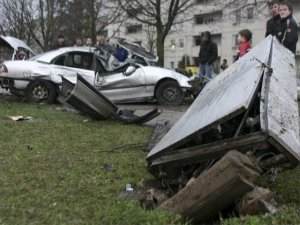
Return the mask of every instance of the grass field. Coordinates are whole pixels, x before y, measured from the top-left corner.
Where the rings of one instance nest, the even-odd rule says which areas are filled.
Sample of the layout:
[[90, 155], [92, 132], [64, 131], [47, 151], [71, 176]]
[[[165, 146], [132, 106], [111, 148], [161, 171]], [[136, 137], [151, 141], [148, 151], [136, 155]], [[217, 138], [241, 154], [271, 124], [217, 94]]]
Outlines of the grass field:
[[[127, 183], [134, 184], [150, 176], [146, 169], [145, 153], [142, 148], [147, 142], [152, 130], [149, 126], [127, 125], [112, 120], [102, 121], [93, 121], [84, 116], [63, 110], [60, 105], [41, 105], [25, 103], [7, 97], [0, 99], [0, 136], [1, 144], [0, 157], [1, 161], [0, 168], [0, 191], [1, 195], [0, 212], [0, 224], [151, 224], [181, 224], [179, 217], [158, 211], [145, 211], [136, 204], [117, 201], [117, 196], [124, 188]], [[15, 122], [8, 118], [15, 115], [30, 116], [32, 120]], [[111, 173], [103, 168], [104, 164], [112, 165], [115, 171]], [[121, 146], [127, 147], [118, 149]]]
[[[187, 224], [177, 216], [161, 211], [145, 211], [137, 203], [131, 202], [119, 201], [117, 197], [127, 183], [135, 184], [145, 178], [152, 178], [147, 171], [145, 157], [147, 153], [143, 151], [143, 147], [147, 142], [152, 131], [150, 127], [134, 125], [126, 125], [113, 120], [99, 121], [93, 121], [88, 118], [77, 113], [67, 111], [59, 105], [42, 105], [26, 103], [11, 97], [0, 97], [0, 104], [0, 172], [0, 224], [8, 224], [12, 225], [21, 224], [90, 224], [137, 225], [146, 224], [150, 225]], [[275, 225], [280, 224], [300, 224], [300, 168], [280, 173], [274, 183], [263, 177], [259, 182], [260, 186], [269, 188], [275, 192], [280, 205], [280, 212], [275, 215], [267, 215], [238, 219], [222, 220], [220, 224], [227, 225], [250, 224], [248, 225], [265, 224]], [[32, 120], [13, 122], [8, 116], [31, 116]], [[105, 163], [114, 167], [114, 172], [107, 171], [104, 167]]]

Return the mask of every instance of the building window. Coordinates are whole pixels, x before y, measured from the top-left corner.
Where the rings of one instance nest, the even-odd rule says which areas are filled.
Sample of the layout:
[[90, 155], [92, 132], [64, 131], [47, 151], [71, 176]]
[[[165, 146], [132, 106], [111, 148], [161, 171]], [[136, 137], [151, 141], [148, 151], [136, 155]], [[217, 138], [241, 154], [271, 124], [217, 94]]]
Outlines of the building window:
[[138, 8], [130, 7], [131, 8], [127, 9], [127, 13], [130, 18], [135, 16], [136, 15], [141, 13], [142, 11], [142, 7], [136, 7]]
[[205, 4], [209, 2], [211, 0], [197, 0], [196, 3], [197, 4]]
[[175, 62], [174, 61], [170, 61], [170, 66], [173, 70], [175, 67]]
[[223, 12], [221, 11], [216, 11], [214, 12], [208, 13], [195, 15], [194, 18], [195, 24], [207, 24], [214, 23], [214, 22], [222, 20]]
[[179, 39], [179, 46], [180, 48], [184, 48], [184, 39]]
[[199, 35], [200, 36], [195, 36], [193, 37], [195, 45], [196, 46], [200, 46], [201, 44], [201, 36]]
[[132, 25], [130, 26], [129, 26], [125, 29], [127, 29], [127, 32], [128, 34], [141, 32], [142, 30], [142, 25]]
[[202, 15], [196, 15], [194, 16], [195, 22], [195, 24], [203, 24], [204, 23], [204, 19]]
[[250, 20], [254, 19], [254, 8], [248, 8], [247, 11], [247, 19]]
[[232, 23], [235, 24], [239, 24], [241, 21], [241, 10], [239, 9], [235, 11], [234, 11], [232, 15]]
[[232, 34], [232, 48], [236, 48], [237, 47], [239, 43], [238, 42], [238, 34], [234, 34], [233, 36]]

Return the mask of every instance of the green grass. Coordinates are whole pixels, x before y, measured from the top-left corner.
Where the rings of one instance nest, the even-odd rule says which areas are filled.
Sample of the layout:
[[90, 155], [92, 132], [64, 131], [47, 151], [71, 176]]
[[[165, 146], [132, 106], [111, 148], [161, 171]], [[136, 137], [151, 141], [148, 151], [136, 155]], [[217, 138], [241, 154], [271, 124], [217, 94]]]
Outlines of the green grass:
[[[145, 158], [146, 154], [143, 150], [143, 145], [147, 142], [152, 131], [150, 127], [134, 125], [126, 125], [113, 120], [95, 121], [76, 113], [63, 110], [61, 105], [42, 105], [26, 103], [11, 97], [1, 98], [0, 99], [0, 218], [0, 224], [14, 225], [18, 224], [77, 224], [148, 225], [187, 224], [179, 217], [163, 211], [145, 211], [135, 202], [118, 201], [117, 195], [124, 189], [126, 183], [133, 184], [152, 176], [147, 172]], [[300, 166], [295, 169], [283, 172], [278, 175], [274, 183], [262, 176], [258, 183], [261, 186], [271, 189], [276, 195], [276, 199], [280, 204], [279, 214], [271, 215], [251, 216], [221, 220], [221, 225], [271, 225], [300, 224]], [[22, 121], [14, 122], [7, 117], [17, 115], [34, 117], [32, 121]], [[108, 172], [103, 167], [104, 163], [114, 166], [115, 172]]]
[[[122, 190], [126, 183], [137, 183], [144, 178], [149, 178], [150, 176], [146, 169], [145, 153], [142, 146], [147, 142], [152, 130], [147, 126], [127, 125], [113, 120], [97, 121], [90, 120], [86, 121], [87, 117], [71, 112], [57, 109], [61, 105], [41, 105], [25, 103], [10, 97], [2, 98], [0, 100], [0, 138], [1, 142], [0, 151], [0, 196], [1, 200], [0, 207], [0, 224], [129, 224], [184, 224], [179, 217], [162, 211], [145, 211], [136, 203], [131, 203], [117, 200], [117, 196]], [[16, 115], [31, 116], [33, 121], [12, 121], [7, 117]], [[104, 163], [113, 165], [115, 172], [109, 172], [103, 168]], [[117, 148], [121, 146], [130, 146], [127, 148]]]

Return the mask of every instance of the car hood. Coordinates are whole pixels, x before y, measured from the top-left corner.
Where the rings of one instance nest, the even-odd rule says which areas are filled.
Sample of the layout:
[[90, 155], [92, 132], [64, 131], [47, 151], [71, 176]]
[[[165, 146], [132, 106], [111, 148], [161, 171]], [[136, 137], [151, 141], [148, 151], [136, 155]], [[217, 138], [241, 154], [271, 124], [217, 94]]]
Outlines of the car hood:
[[[185, 76], [172, 70], [159, 67], [149, 66], [144, 66], [142, 68], [147, 78], [155, 80], [157, 81], [165, 78], [169, 78], [177, 80], [177, 81], [181, 87], [185, 87], [188, 88], [192, 86], [188, 83], [191, 79], [186, 76]], [[152, 82], [150, 81], [149, 81], [150, 83]]]
[[14, 49], [14, 50], [18, 50], [18, 48], [22, 48], [27, 50], [31, 52], [33, 54], [35, 54], [33, 50], [24, 42], [21, 40], [10, 36], [6, 36], [0, 35], [0, 45], [10, 47]]

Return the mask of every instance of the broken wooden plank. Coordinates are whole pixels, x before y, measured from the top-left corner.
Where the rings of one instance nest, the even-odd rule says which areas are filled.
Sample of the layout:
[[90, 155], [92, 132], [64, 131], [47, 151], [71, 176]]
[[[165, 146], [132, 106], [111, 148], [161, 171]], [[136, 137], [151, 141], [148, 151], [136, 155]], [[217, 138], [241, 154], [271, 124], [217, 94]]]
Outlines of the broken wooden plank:
[[262, 171], [246, 156], [236, 151], [232, 151], [228, 153], [211, 168], [193, 181], [171, 198], [161, 204], [159, 208], [168, 210], [174, 213], [179, 214], [186, 218], [192, 219], [195, 222], [201, 222], [211, 218], [230, 205], [238, 198], [242, 196], [247, 192], [251, 191], [254, 187], [252, 183], [259, 175]]
[[166, 166], [170, 167], [175, 166], [182, 166], [191, 164], [212, 159], [219, 159], [229, 151], [233, 149], [244, 152], [251, 150], [265, 149], [269, 147], [267, 140], [267, 136], [262, 132], [258, 132], [251, 134], [242, 136], [223, 140], [216, 142], [208, 144], [195, 146], [178, 150], [168, 152], [161, 156], [155, 159], [151, 163], [151, 169], [158, 166]]

